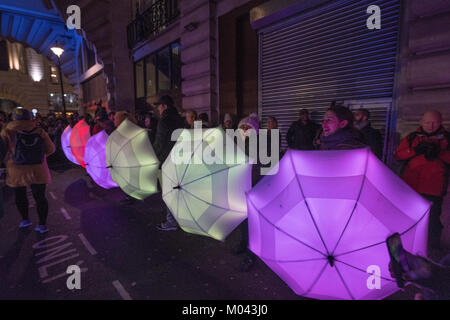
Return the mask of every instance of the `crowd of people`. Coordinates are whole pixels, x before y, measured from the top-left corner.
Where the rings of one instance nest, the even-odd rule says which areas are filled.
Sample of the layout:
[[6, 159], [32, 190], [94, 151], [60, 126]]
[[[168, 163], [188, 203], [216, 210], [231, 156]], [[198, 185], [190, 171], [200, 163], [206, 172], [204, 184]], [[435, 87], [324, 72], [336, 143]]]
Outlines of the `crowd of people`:
[[[60, 136], [67, 125], [73, 126], [82, 118], [89, 124], [92, 135], [104, 130], [110, 135], [126, 118], [149, 131], [148, 135], [160, 163], [164, 163], [175, 143], [171, 138], [173, 132], [179, 128], [195, 128], [195, 121], [202, 121], [202, 128], [212, 127], [206, 113], [198, 115], [195, 110], [187, 110], [182, 118], [170, 96], [163, 96], [155, 104], [155, 113], [151, 112], [135, 116], [127, 111], [110, 112], [99, 106], [93, 116], [87, 114], [82, 117], [77, 112], [66, 118], [49, 114], [45, 119], [39, 115], [33, 117], [27, 109], [17, 109], [10, 115], [0, 113], [0, 155], [7, 168], [6, 184], [15, 191], [15, 202], [22, 219], [18, 228], [28, 228], [31, 224], [28, 213], [28, 202], [25, 189], [30, 186], [37, 206], [39, 223], [34, 230], [43, 233], [47, 232], [48, 201], [45, 196], [46, 186], [51, 180], [46, 158], [60, 148]], [[442, 230], [441, 216], [443, 198], [447, 190], [448, 174], [448, 167], [450, 163], [450, 133], [443, 128], [441, 114], [436, 111], [428, 111], [423, 116], [417, 130], [402, 139], [395, 153], [395, 159], [403, 163], [402, 178], [415, 190], [432, 203], [429, 224], [429, 248], [435, 250], [439, 250]], [[321, 125], [315, 123], [311, 120], [308, 109], [300, 110], [298, 120], [292, 123], [286, 135], [286, 141], [289, 148], [299, 150], [343, 150], [369, 147], [376, 156], [381, 159], [383, 155], [383, 142], [381, 133], [370, 125], [370, 112], [365, 109], [359, 109], [353, 112], [345, 106], [332, 103], [323, 118]], [[259, 118], [255, 113], [236, 121], [231, 114], [225, 114], [220, 126], [224, 129], [242, 129], [246, 140], [250, 136], [246, 133], [252, 131], [257, 136], [260, 128]], [[233, 251], [238, 254], [244, 254], [241, 269], [246, 272], [252, 268], [255, 258], [248, 248], [248, 226], [244, 222], [240, 227], [241, 239]], [[166, 220], [157, 226], [159, 230], [167, 231], [176, 230], [179, 226], [167, 207]], [[269, 130], [279, 129], [276, 117], [269, 117], [265, 126]], [[261, 177], [257, 174], [258, 170], [253, 170], [253, 186]], [[127, 197], [121, 203], [129, 204], [137, 200]]]

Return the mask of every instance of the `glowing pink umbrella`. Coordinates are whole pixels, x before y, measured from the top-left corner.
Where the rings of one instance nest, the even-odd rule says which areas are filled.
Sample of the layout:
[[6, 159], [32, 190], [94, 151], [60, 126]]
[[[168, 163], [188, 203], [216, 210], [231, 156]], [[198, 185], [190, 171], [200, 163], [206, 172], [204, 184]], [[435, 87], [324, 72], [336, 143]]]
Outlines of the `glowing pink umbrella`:
[[[279, 163], [279, 172], [275, 175], [267, 175], [251, 190], [247, 197], [248, 208], [250, 248], [299, 295], [320, 299], [381, 299], [393, 293], [398, 289], [388, 270], [389, 258], [385, 242], [386, 238], [396, 232], [401, 233], [404, 246], [410, 252], [425, 255], [429, 209], [430, 204], [414, 191], [371, 153], [368, 148], [342, 151], [297, 151], [289, 150]], [[367, 283], [371, 274], [367, 273], [371, 266], [379, 267], [380, 273], [378, 277], [380, 289], [370, 289]]]
[[73, 127], [72, 132], [70, 136], [70, 144], [72, 152], [76, 160], [81, 166], [85, 168], [84, 158], [85, 148], [86, 144], [90, 137], [90, 127], [83, 118]]
[[108, 168], [106, 164], [106, 153], [105, 149], [107, 140], [109, 135], [103, 130], [91, 137], [86, 144], [84, 159], [86, 165], [86, 169], [88, 173], [95, 182], [100, 186], [106, 189], [114, 188], [115, 187], [119, 187], [112, 179]]
[[75, 164], [79, 165], [79, 164], [72, 153], [70, 143], [70, 137], [72, 130], [71, 126], [67, 126], [63, 132], [61, 136], [61, 146], [65, 155], [69, 161], [70, 161]]

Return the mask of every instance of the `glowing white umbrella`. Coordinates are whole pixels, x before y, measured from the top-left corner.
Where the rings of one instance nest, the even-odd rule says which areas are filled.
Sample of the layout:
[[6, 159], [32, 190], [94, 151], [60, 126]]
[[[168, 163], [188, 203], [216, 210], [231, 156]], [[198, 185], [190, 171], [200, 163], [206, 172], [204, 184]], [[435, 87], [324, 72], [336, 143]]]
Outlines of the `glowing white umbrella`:
[[112, 179], [118, 184], [123, 191], [132, 197], [142, 200], [151, 195], [157, 192], [157, 179], [159, 162], [148, 137], [147, 130], [143, 129], [126, 119], [121, 124], [108, 138], [106, 145], [106, 164], [111, 174]]
[[[184, 130], [162, 167], [162, 179], [163, 199], [182, 229], [187, 232], [211, 237], [218, 240], [224, 240], [241, 222], [247, 218], [247, 209], [245, 193], [251, 189], [251, 171], [252, 167], [243, 151], [239, 148], [232, 154], [233, 160], [215, 151], [226, 149], [226, 144], [234, 145], [232, 138], [225, 134], [223, 130], [214, 127], [214, 129], [198, 130], [203, 133], [196, 138], [192, 130]], [[207, 161], [202, 157], [204, 150], [215, 150], [211, 154], [216, 161]], [[185, 160], [180, 162], [178, 156]], [[186, 155], [185, 150], [191, 150]]]

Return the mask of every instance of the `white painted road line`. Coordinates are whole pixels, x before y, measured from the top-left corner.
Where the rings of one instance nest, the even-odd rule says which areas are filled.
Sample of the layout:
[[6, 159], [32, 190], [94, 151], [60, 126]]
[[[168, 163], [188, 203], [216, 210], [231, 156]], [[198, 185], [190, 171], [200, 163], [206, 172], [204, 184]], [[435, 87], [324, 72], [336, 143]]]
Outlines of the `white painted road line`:
[[62, 207], [60, 210], [63, 214], [67, 220], [71, 220], [71, 218], [66, 209]]
[[121, 283], [117, 280], [112, 282], [113, 285], [116, 289], [124, 301], [125, 300], [133, 300], [126, 290], [124, 288]]
[[57, 199], [54, 193], [50, 191], [49, 193], [50, 195], [53, 199], [53, 200], [57, 200]]
[[82, 233], [81, 233], [78, 235], [80, 239], [84, 245], [91, 255], [96, 255], [97, 253], [97, 252], [93, 247]]

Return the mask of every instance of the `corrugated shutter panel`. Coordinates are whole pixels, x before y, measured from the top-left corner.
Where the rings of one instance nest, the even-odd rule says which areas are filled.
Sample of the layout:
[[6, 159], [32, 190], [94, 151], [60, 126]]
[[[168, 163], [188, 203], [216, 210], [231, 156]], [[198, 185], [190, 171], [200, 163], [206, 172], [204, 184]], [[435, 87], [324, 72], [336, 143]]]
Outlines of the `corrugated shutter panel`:
[[[287, 148], [285, 135], [291, 123], [298, 119], [298, 111], [303, 108], [310, 109], [313, 119], [320, 123], [322, 116], [332, 101], [364, 100], [368, 99], [389, 98], [393, 95], [394, 78], [398, 40], [400, 0], [342, 0], [333, 2], [314, 11], [309, 12], [274, 26], [259, 31], [260, 51], [260, 60], [259, 65], [260, 79], [259, 83], [260, 89], [259, 105], [263, 123], [265, 124], [268, 116], [275, 116], [278, 120], [282, 135], [282, 149]], [[378, 5], [381, 9], [381, 30], [370, 30], [365, 26], [369, 16], [366, 9], [371, 5]], [[390, 108], [376, 112], [377, 120], [374, 126], [385, 130]]]

